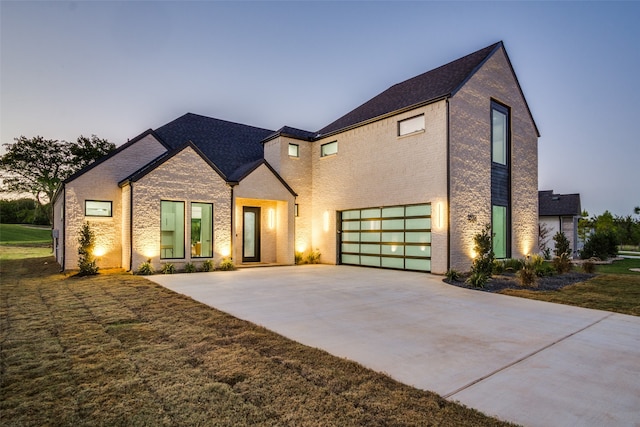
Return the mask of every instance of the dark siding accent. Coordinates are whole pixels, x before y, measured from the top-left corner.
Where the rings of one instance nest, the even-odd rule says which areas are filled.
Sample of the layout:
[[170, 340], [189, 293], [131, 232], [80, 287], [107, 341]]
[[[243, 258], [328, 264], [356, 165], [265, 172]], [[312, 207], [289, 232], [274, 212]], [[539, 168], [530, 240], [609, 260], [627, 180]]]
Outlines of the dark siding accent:
[[491, 195], [492, 205], [509, 206], [510, 204], [510, 177], [509, 168], [503, 165], [492, 163], [491, 174]]

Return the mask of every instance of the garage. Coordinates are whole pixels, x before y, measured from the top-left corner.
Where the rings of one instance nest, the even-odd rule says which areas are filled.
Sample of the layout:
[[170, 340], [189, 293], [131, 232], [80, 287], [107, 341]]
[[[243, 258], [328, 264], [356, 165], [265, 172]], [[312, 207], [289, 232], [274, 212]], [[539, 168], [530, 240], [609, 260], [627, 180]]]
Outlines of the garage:
[[431, 206], [428, 202], [424, 204], [380, 207], [347, 210], [339, 212], [339, 220], [340, 260], [341, 264], [429, 272], [431, 271]]

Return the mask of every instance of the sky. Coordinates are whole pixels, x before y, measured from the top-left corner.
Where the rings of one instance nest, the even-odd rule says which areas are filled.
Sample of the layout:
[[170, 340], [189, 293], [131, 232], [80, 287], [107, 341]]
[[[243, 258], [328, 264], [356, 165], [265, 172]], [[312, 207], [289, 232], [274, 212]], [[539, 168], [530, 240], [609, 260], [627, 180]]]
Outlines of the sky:
[[539, 189], [563, 194], [581, 193], [582, 208], [594, 216], [608, 210], [615, 215], [629, 216], [640, 201], [640, 2], [384, 2], [291, 2], [51, 1], [37, 2], [0, 0], [0, 143], [7, 144], [22, 135], [70, 141], [93, 134], [120, 145], [150, 128], [155, 129], [188, 112], [275, 130], [286, 125], [315, 132], [390, 86], [502, 40], [541, 135], [539, 142]]

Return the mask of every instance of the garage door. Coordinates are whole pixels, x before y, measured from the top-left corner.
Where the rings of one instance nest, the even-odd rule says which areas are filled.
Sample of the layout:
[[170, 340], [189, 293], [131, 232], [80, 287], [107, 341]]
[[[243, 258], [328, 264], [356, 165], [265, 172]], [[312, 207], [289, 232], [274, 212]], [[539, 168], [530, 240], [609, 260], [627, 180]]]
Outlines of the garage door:
[[419, 205], [393, 206], [340, 211], [340, 259], [342, 264], [420, 271], [430, 272], [431, 268], [431, 204], [421, 204]]

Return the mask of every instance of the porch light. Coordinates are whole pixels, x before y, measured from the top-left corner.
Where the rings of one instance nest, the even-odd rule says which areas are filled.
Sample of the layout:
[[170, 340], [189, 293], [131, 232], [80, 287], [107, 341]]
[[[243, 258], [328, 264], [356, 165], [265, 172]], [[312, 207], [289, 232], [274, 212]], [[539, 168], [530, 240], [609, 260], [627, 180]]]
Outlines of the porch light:
[[228, 257], [230, 255], [230, 251], [228, 246], [224, 246], [226, 247], [221, 248], [220, 252], [223, 257]]
[[101, 257], [105, 255], [106, 253], [106, 249], [102, 246], [98, 246], [94, 248], [93, 255], [96, 257]]
[[438, 229], [442, 229], [443, 225], [443, 204], [442, 202], [438, 202], [437, 207], [437, 213], [438, 211], [437, 218], [437, 227]]
[[274, 209], [270, 208], [268, 212], [268, 225], [269, 229], [273, 229], [275, 225], [275, 214]]
[[325, 211], [323, 215], [323, 228], [325, 232], [328, 232], [329, 230], [329, 211]]
[[297, 248], [297, 252], [304, 253], [306, 250], [306, 244], [298, 244]]

